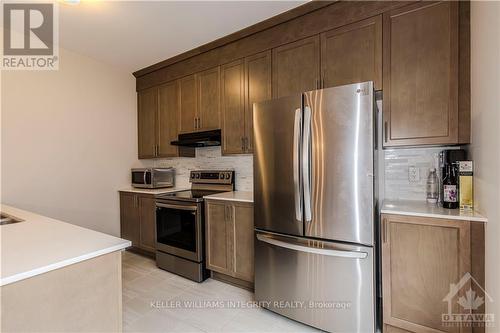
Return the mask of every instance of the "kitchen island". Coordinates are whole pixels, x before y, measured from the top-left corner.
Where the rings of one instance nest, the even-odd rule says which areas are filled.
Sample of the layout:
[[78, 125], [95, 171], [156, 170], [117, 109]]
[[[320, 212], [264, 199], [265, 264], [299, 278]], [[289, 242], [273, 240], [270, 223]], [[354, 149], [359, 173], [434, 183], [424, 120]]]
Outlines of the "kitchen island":
[[0, 226], [1, 243], [0, 248], [1, 268], [0, 273], [1, 327], [0, 331], [11, 332], [49, 331], [54, 332], [70, 331], [75, 332], [102, 331], [122, 331], [122, 315], [121, 250], [131, 245], [129, 241], [5, 205], [1, 205], [1, 212], [24, 221]]

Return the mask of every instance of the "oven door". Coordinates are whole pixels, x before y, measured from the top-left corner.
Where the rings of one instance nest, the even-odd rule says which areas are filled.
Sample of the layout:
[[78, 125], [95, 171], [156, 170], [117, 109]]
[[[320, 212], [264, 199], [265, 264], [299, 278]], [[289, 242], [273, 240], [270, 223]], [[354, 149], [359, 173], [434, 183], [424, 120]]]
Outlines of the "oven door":
[[146, 169], [135, 169], [137, 170], [132, 170], [132, 185], [133, 187], [142, 188], [151, 188], [153, 187], [152, 180], [152, 174], [150, 170]]
[[157, 250], [197, 262], [201, 262], [203, 258], [202, 233], [202, 206], [198, 204], [175, 202], [156, 202], [156, 227], [157, 241], [156, 246]]

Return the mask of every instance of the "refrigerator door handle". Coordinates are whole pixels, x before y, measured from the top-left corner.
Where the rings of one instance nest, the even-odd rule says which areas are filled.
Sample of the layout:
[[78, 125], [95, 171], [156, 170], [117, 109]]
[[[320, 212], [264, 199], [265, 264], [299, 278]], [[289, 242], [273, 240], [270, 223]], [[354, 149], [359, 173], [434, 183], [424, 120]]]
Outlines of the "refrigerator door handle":
[[302, 122], [302, 113], [300, 108], [295, 110], [294, 129], [293, 146], [293, 169], [294, 191], [294, 198], [296, 221], [302, 221], [302, 206], [301, 201], [302, 193], [302, 189], [300, 177], [300, 168], [299, 163], [301, 134]]
[[303, 173], [302, 177], [303, 181], [304, 201], [304, 209], [305, 221], [309, 223], [312, 219], [311, 198], [311, 152], [310, 153], [311, 145], [311, 108], [308, 106], [304, 106], [304, 121], [303, 119], [304, 126], [303, 134], [302, 155], [302, 167]]
[[297, 251], [327, 256], [340, 257], [358, 259], [364, 259], [368, 257], [368, 253], [359, 251], [349, 251], [329, 249], [319, 248], [306, 246], [284, 241], [271, 237], [267, 236], [263, 234], [257, 234], [256, 238], [260, 241], [273, 245], [280, 247]]

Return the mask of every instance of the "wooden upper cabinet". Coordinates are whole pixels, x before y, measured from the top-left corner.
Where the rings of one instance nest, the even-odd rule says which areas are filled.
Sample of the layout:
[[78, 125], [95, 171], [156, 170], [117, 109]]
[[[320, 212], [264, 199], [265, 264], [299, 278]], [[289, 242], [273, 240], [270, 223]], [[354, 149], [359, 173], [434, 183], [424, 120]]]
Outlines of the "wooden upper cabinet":
[[329, 31], [321, 34], [321, 59], [322, 87], [328, 87], [368, 81], [373, 81], [376, 90], [382, 90], [382, 15], [374, 17]]
[[246, 150], [247, 154], [253, 152], [253, 104], [259, 102], [267, 100], [272, 98], [272, 90], [271, 51], [266, 51], [245, 58], [245, 116]]
[[156, 139], [157, 135], [156, 128], [156, 122], [158, 102], [158, 87], [154, 87], [143, 91], [139, 91], [137, 96], [138, 100], [138, 154], [139, 158], [154, 158], [156, 151]]
[[317, 35], [278, 47], [272, 50], [273, 94], [273, 98], [277, 98], [313, 90], [319, 87], [320, 75], [319, 76], [320, 64], [320, 47], [319, 36]]
[[219, 129], [221, 125], [220, 118], [220, 67], [216, 67], [196, 74], [197, 90], [197, 101], [198, 105], [197, 109], [198, 119], [197, 130], [206, 130]]
[[244, 63], [242, 59], [237, 61], [221, 66], [221, 99], [222, 121], [222, 153], [227, 154], [244, 153], [245, 126], [244, 83]]
[[180, 105], [179, 85], [178, 81], [174, 81], [159, 87], [158, 128], [158, 157], [173, 157], [178, 156], [178, 151], [177, 147], [170, 144], [171, 141], [177, 140], [178, 132]]
[[[424, 145], [429, 144], [459, 144], [460, 124], [458, 110], [458, 71], [459, 41], [458, 2], [422, 2], [385, 13], [383, 17], [384, 50], [383, 61], [383, 78], [384, 82], [383, 103], [384, 129], [384, 146]], [[468, 131], [468, 125], [462, 128]]]
[[195, 131], [195, 120], [197, 113], [197, 100], [196, 98], [197, 94], [195, 74], [185, 77], [178, 80], [179, 84], [180, 107], [179, 118], [179, 133], [191, 132]]
[[[448, 314], [448, 303], [443, 301], [450, 291], [450, 284], [457, 284], [466, 272], [471, 272], [471, 222], [454, 220], [393, 215], [382, 215], [382, 266], [383, 316], [384, 324], [390, 325], [388, 331], [393, 332], [468, 332], [469, 328], [443, 325], [442, 314]], [[458, 297], [463, 296], [469, 288], [465, 285], [451, 301], [452, 307], [452, 313], [468, 313], [457, 303]]]

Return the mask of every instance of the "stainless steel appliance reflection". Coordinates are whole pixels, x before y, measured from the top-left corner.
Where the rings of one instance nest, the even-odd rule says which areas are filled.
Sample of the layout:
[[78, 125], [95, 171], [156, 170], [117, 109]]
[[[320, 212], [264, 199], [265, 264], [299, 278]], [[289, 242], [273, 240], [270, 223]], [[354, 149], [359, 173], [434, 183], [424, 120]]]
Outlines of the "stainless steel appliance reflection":
[[[374, 203], [374, 103], [372, 82], [355, 84], [307, 92], [299, 95], [254, 104], [254, 133], [255, 141], [254, 164], [255, 266], [255, 290], [257, 300], [264, 302], [270, 310], [319, 328], [334, 332], [375, 332], [375, 299], [374, 248], [375, 244]], [[294, 301], [306, 301], [307, 307], [277, 307], [275, 301]]]
[[234, 170], [199, 170], [190, 172], [191, 190], [181, 191], [158, 196], [156, 200], [156, 235], [157, 239], [156, 246], [156, 256], [157, 266], [198, 282], [205, 280], [208, 276], [208, 272], [205, 268], [204, 237], [204, 195], [234, 190]]

